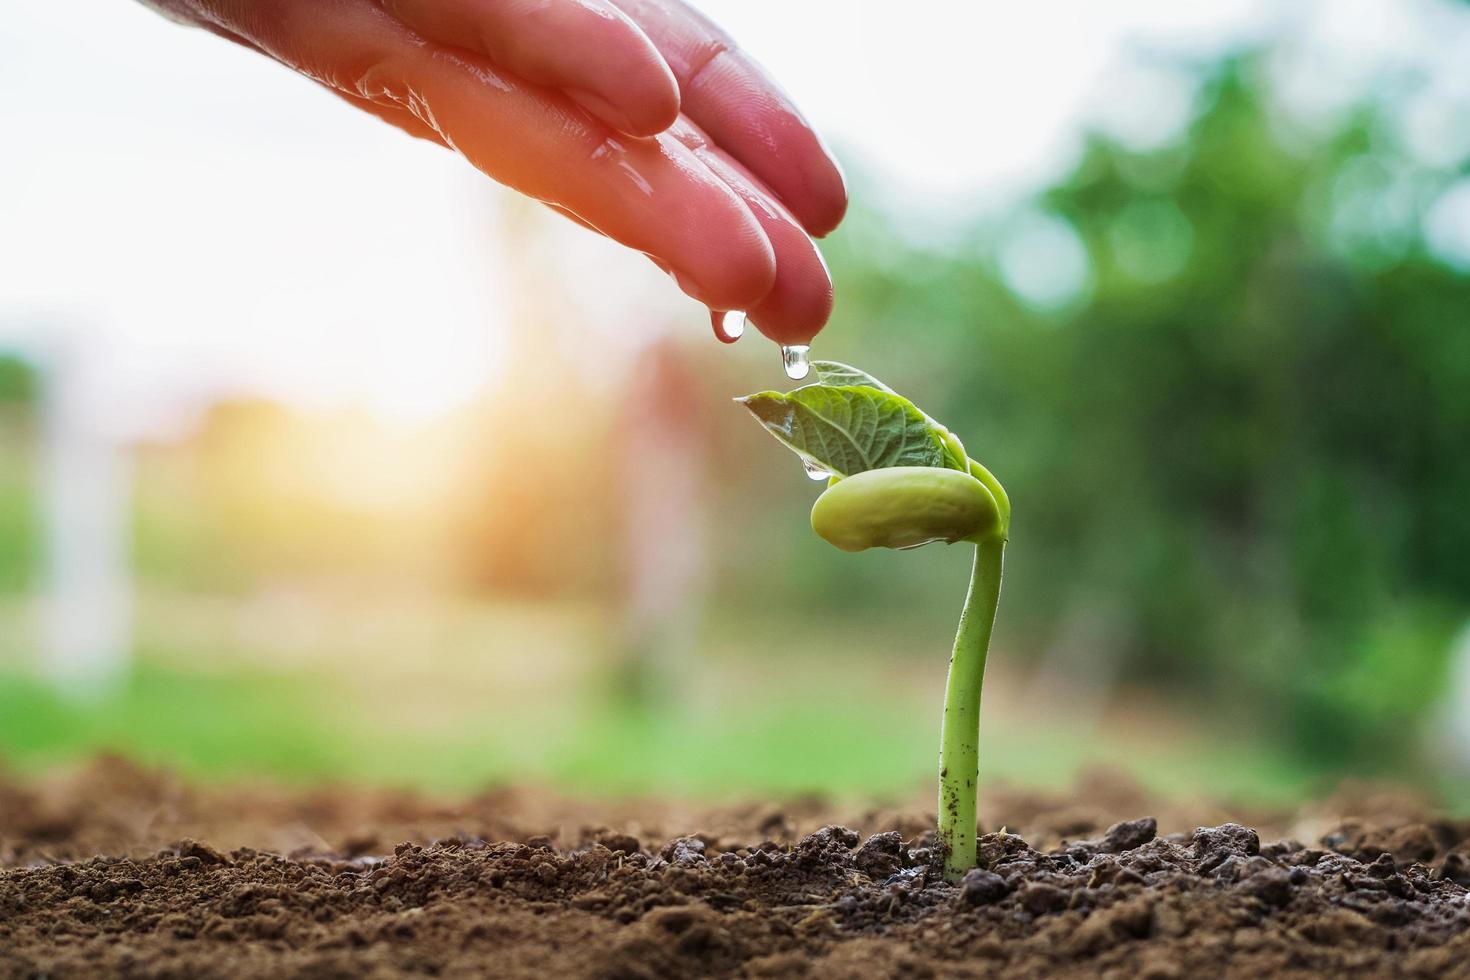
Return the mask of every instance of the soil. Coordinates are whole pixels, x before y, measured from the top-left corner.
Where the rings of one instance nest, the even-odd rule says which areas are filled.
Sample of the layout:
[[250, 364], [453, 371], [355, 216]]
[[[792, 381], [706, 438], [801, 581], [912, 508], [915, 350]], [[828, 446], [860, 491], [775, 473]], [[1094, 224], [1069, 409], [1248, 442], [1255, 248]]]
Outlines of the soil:
[[657, 800], [581, 803], [532, 789], [503, 790], [449, 803], [407, 794], [331, 788], [304, 793], [258, 786], [203, 789], [110, 758], [36, 783], [0, 778], [0, 977], [598, 977], [1124, 977], [1135, 980], [1193, 977], [1470, 976], [1470, 821], [1445, 820], [1412, 796], [1358, 787], [1296, 812], [1247, 812], [1198, 803], [1161, 806], [1116, 773], [1091, 773], [1068, 795], [988, 791], [982, 809], [981, 867], [954, 886], [933, 871], [931, 815], [924, 807], [848, 807], [813, 799], [766, 804], [697, 807]]

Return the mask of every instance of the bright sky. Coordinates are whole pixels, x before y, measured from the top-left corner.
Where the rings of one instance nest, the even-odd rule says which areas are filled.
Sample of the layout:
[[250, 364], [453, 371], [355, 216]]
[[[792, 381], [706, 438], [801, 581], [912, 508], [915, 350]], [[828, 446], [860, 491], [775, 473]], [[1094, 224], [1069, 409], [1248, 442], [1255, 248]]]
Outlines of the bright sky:
[[[675, 315], [706, 331], [700, 310], [646, 263], [569, 226], [548, 228], [533, 255], [509, 256], [500, 229], [511, 202], [456, 159], [351, 111], [279, 67], [200, 32], [180, 29], [129, 0], [9, 0], [0, 30], [0, 124], [8, 146], [0, 158], [0, 345], [67, 346], [89, 364], [99, 415], [124, 432], [156, 431], [205, 398], [227, 390], [272, 394], [307, 406], [362, 400], [389, 417], [423, 417], [474, 396], [501, 366], [506, 327], [531, 271], [601, 338]], [[1349, 97], [1383, 60], [1439, 65], [1461, 106], [1470, 103], [1466, 17], [1432, 0], [1045, 0], [1007, 4], [938, 0], [709, 0], [702, 6], [771, 69], [888, 207], [934, 215], [1011, 200], [1064, 166], [1084, 120], [1100, 120], [1136, 143], [1166, 138], [1187, 117], [1189, 92], [1160, 56], [1207, 56], [1266, 35], [1307, 38], [1310, 49], [1294, 66], [1305, 102]], [[1422, 125], [1427, 143], [1443, 142], [1444, 121], [1430, 115]]]

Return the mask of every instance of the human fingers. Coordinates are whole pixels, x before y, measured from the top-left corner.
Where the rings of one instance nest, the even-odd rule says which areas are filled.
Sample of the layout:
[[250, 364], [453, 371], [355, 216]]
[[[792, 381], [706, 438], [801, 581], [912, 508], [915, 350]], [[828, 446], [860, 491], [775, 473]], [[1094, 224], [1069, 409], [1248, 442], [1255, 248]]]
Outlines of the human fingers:
[[683, 117], [670, 129], [670, 135], [686, 145], [708, 167], [738, 193], [761, 224], [775, 253], [776, 279], [770, 291], [760, 303], [746, 310], [748, 319], [766, 336], [780, 344], [808, 344], [829, 319], [833, 304], [833, 286], [827, 266], [816, 245], [794, 217], [754, 175], [722, 149], [711, 144], [703, 132]]
[[656, 45], [679, 82], [682, 112], [707, 133], [713, 142], [743, 164], [775, 192], [809, 232], [820, 237], [835, 228], [846, 211], [847, 199], [844, 177], [832, 154], [776, 82], [721, 29], [681, 0], [611, 0], [643, 29]]

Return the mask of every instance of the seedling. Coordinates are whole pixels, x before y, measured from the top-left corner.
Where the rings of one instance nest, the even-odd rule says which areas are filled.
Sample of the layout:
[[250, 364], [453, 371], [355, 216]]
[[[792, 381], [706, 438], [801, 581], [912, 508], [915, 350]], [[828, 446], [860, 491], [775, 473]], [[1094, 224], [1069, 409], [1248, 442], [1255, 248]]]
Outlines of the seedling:
[[738, 398], [772, 434], [800, 457], [809, 475], [829, 482], [812, 509], [811, 522], [817, 534], [843, 551], [855, 552], [874, 547], [909, 549], [935, 542], [974, 544], [976, 556], [949, 666], [941, 734], [938, 811], [938, 834], [947, 879], [957, 880], [976, 863], [978, 725], [984, 668], [998, 602], [1011, 505], [1001, 485], [987, 469], [969, 457], [958, 437], [871, 375], [837, 362], [813, 361], [818, 382], [784, 393], [769, 391]]

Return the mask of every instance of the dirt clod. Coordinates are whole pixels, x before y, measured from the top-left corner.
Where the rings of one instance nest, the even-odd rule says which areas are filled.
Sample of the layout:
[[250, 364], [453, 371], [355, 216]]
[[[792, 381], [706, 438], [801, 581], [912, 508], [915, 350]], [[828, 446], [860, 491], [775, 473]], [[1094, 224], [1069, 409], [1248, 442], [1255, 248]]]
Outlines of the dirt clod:
[[1157, 833], [1157, 820], [1151, 816], [1138, 819], [1119, 822], [1110, 827], [1104, 836], [1101, 849], [1114, 854], [1134, 849], [1154, 839]]
[[961, 901], [968, 906], [988, 905], [999, 901], [1009, 892], [1010, 887], [1001, 875], [979, 868], [974, 868], [967, 872], [961, 882]]

